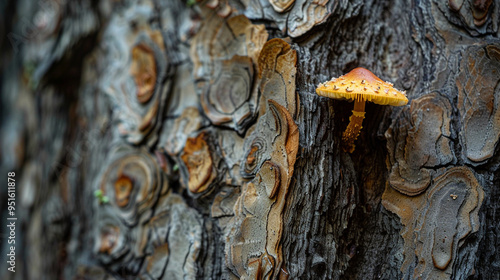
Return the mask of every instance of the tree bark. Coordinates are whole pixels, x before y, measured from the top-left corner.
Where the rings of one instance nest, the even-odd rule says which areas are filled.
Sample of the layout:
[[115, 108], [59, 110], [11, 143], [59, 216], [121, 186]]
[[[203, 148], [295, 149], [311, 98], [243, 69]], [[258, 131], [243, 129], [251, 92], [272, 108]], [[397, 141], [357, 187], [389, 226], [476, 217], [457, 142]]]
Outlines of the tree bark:
[[[1, 279], [500, 279], [500, 191], [499, 152], [497, 146], [500, 134], [500, 1], [378, 1], [290, 0], [148, 1], [40, 0], [35, 4], [28, 0], [0, 3], [1, 173], [10, 184], [0, 188], [0, 207], [4, 224], [15, 222], [15, 231], [3, 226]], [[353, 104], [316, 95], [317, 85], [362, 66], [406, 93], [410, 102], [401, 108], [366, 103], [364, 123], [352, 153], [343, 152], [342, 134], [348, 124]], [[15, 252], [15, 273], [10, 269], [11, 251]]]

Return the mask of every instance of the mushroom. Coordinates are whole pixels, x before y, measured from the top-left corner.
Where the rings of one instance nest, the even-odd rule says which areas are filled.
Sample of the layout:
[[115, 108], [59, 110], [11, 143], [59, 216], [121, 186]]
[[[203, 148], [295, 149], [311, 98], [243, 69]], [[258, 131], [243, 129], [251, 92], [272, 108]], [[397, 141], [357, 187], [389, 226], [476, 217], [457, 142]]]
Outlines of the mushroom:
[[407, 104], [408, 100], [405, 93], [394, 88], [392, 83], [384, 82], [367, 69], [359, 67], [354, 69], [350, 72], [338, 78], [334, 78], [324, 83], [319, 84], [315, 92], [319, 95], [335, 99], [348, 100], [354, 100], [354, 109], [350, 118], [350, 122], [342, 136], [343, 150], [350, 153], [354, 151], [355, 147], [354, 143], [357, 138], [362, 127], [362, 122], [365, 115], [365, 101], [370, 101], [376, 104], [383, 105], [401, 106]]

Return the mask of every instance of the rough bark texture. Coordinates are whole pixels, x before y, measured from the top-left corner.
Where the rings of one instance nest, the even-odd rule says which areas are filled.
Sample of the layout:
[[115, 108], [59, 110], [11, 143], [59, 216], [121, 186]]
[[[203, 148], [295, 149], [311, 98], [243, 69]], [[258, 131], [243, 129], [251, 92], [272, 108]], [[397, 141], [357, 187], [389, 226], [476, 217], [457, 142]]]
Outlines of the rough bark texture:
[[[15, 235], [16, 273], [9, 272], [7, 258], [11, 245], [2, 238], [1, 279], [474, 279], [500, 279], [500, 155], [498, 144], [500, 133], [500, 2], [491, 0], [351, 1], [325, 0], [231, 0], [185, 1], [181, 0], [107, 1], [24, 0], [0, 2], [1, 177], [15, 171], [15, 213], [11, 215], [7, 206], [9, 190], [4, 183], [0, 189], [2, 224], [17, 216]], [[320, 97], [314, 92], [318, 84], [362, 66], [407, 93], [410, 102], [401, 108], [366, 104], [366, 116], [353, 153], [343, 153], [341, 139], [352, 109], [352, 103]], [[2, 226], [3, 237], [13, 235]]]

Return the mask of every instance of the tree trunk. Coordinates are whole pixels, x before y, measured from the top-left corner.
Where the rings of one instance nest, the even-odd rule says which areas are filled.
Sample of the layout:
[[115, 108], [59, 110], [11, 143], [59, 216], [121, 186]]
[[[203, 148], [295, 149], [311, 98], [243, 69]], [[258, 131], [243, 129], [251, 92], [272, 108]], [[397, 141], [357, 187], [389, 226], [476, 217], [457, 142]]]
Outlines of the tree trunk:
[[[23, 0], [0, 3], [1, 91], [1, 173], [6, 183], [1, 189], [0, 206], [3, 224], [1, 279], [469, 279], [500, 279], [500, 170], [500, 153], [497, 145], [500, 134], [500, 2], [491, 0], [353, 1], [316, 0], [104, 1]], [[342, 134], [348, 124], [354, 103], [317, 96], [317, 85], [358, 67], [366, 68], [408, 95], [408, 105], [395, 107], [366, 103], [366, 114], [353, 153], [343, 151]]]

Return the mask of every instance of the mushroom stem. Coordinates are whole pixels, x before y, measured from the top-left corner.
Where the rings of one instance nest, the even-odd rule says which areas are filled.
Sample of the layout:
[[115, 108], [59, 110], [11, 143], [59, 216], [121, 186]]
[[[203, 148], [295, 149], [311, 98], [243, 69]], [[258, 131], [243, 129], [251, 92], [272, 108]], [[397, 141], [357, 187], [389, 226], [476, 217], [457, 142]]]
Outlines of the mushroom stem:
[[342, 141], [343, 151], [351, 153], [354, 151], [355, 147], [354, 143], [356, 140], [362, 127], [362, 123], [365, 115], [365, 101], [356, 99], [354, 104], [354, 108], [351, 115], [349, 124], [344, 132], [342, 136]]

